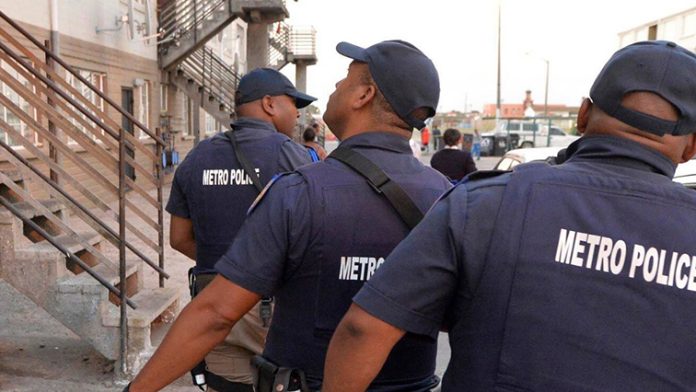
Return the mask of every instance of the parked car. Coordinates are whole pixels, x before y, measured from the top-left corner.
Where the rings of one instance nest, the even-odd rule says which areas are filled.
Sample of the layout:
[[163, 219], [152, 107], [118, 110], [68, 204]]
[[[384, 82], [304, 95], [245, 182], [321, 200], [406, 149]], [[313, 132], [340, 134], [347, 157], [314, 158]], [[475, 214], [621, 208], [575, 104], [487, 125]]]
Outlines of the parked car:
[[551, 126], [531, 121], [504, 121], [500, 123], [495, 131], [483, 133], [482, 135], [481, 147], [482, 155], [502, 155], [508, 150], [519, 148], [548, 147], [566, 147], [580, 137], [578, 136], [569, 135], [560, 128], [556, 126]]
[[696, 158], [689, 161], [681, 164], [677, 168], [673, 179], [677, 182], [681, 183], [690, 188], [696, 190]]
[[547, 159], [549, 157], [555, 157], [560, 150], [565, 147], [538, 147], [536, 148], [523, 148], [512, 150], [504, 154], [504, 155], [498, 162], [494, 168], [496, 170], [510, 170], [519, 164], [534, 161]]
[[[555, 157], [563, 147], [539, 147], [537, 148], [522, 148], [509, 151], [498, 161], [494, 168], [496, 170], [510, 170], [519, 164], [534, 161], [545, 160], [550, 157]], [[689, 188], [696, 190], [696, 158], [677, 166], [673, 180], [684, 185]]]

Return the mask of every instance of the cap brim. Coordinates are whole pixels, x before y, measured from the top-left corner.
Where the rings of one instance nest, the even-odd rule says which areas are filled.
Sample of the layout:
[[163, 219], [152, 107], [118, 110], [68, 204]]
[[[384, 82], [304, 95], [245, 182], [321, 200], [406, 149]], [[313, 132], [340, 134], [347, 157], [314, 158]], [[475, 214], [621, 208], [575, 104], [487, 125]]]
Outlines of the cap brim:
[[317, 100], [317, 98], [311, 96], [298, 91], [293, 91], [295, 92], [285, 93], [288, 95], [294, 98], [295, 98], [295, 102], [296, 106], [298, 109], [303, 108], [309, 105], [313, 102]]
[[347, 42], [339, 42], [336, 47], [337, 52], [345, 56], [361, 62], [368, 62], [367, 54], [365, 49], [349, 43]]

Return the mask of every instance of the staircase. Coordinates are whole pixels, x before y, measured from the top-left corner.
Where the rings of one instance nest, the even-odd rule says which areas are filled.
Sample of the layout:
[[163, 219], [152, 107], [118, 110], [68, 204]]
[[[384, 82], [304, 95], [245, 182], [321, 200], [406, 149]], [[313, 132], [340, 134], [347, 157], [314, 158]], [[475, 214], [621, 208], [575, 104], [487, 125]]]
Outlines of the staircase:
[[160, 67], [168, 81], [182, 91], [208, 113], [224, 126], [230, 123], [234, 116], [234, 95], [240, 75], [204, 44], [237, 18], [241, 18], [250, 22], [260, 23], [282, 19], [288, 15], [284, 0], [170, 0], [159, 9], [159, 26], [163, 36], [158, 47]]
[[317, 63], [316, 46], [316, 30], [312, 27], [303, 27], [293, 26], [280, 22], [277, 27], [271, 34], [269, 38], [269, 63], [272, 68], [279, 70], [289, 63], [295, 63], [302, 62], [306, 65], [313, 65]]
[[[0, 121], [0, 161], [8, 161], [0, 167], [0, 277], [90, 344], [106, 358], [119, 361], [119, 371], [127, 375], [137, 371], [152, 351], [152, 335], [163, 322], [169, 320], [178, 307], [179, 290], [163, 287], [168, 274], [164, 271], [161, 157], [164, 142], [158, 133], [149, 130], [8, 17], [0, 11], [0, 59], [5, 64], [0, 69], [0, 80], [13, 94], [0, 94], [0, 102], [23, 126]], [[144, 270], [146, 266], [157, 272], [157, 287], [145, 288]], [[67, 81], [66, 76], [80, 82], [80, 91]], [[123, 123], [130, 123], [137, 134], [132, 134], [124, 129]], [[109, 116], [109, 112], [124, 119], [121, 125]], [[94, 99], [85, 98], [84, 89], [90, 89]], [[37, 57], [36, 53], [43, 53], [46, 59]]]
[[234, 118], [234, 94], [238, 86], [240, 78], [233, 68], [228, 65], [210, 49], [203, 46], [190, 55], [177, 66], [176, 70], [168, 73], [169, 82], [181, 90], [189, 97], [200, 101], [200, 106], [226, 128]]

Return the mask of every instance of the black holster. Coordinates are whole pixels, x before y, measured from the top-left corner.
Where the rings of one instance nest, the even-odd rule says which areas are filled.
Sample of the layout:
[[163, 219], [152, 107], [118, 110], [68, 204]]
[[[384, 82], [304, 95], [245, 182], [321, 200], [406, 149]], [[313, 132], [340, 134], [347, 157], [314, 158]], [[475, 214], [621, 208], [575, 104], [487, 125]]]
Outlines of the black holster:
[[[198, 386], [202, 391], [207, 382], [206, 378], [209, 374], [206, 369], [206, 364], [205, 360], [203, 360], [195, 366], [190, 372], [192, 379], [193, 385]], [[189, 284], [189, 288], [192, 299], [205, 287], [200, 287], [202, 282], [203, 281], [197, 282], [197, 278], [194, 272], [194, 268], [190, 268], [188, 272]], [[205, 280], [205, 284], [209, 283], [210, 279]]]
[[300, 369], [294, 369], [279, 366], [260, 355], [257, 355], [252, 358], [252, 365], [256, 367], [258, 371], [254, 386], [256, 392], [281, 392], [299, 390], [303, 392], [310, 392], [306, 380], [304, 372]]

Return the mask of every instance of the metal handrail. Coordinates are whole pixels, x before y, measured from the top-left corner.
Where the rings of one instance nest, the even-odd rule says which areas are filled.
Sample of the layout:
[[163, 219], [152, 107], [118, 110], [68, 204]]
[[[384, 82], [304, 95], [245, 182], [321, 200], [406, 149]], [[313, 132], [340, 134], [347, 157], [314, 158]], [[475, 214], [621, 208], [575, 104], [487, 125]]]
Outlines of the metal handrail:
[[[125, 301], [131, 308], [136, 309], [137, 307], [131, 300], [122, 296], [122, 292], [100, 276], [100, 275], [92, 270], [90, 266], [85, 263], [57, 241], [54, 237], [47, 232], [30, 219], [26, 217], [8, 201], [5, 197], [0, 195], [0, 204], [1, 204], [26, 224], [43, 237], [55, 247], [63, 253], [67, 258], [76, 263], [91, 276], [104, 286], [111, 292], [125, 300]], [[125, 284], [121, 286], [125, 288]], [[125, 290], [122, 291], [125, 295]]]
[[[61, 65], [64, 69], [70, 73], [116, 110], [158, 143], [164, 146], [165, 142], [146, 127], [97, 88], [92, 83], [88, 81], [77, 72], [69, 65], [45, 46], [5, 14], [4, 12], [0, 11], [0, 17], [28, 39], [54, 61]], [[117, 139], [117, 133], [112, 131], [112, 136]], [[91, 113], [87, 116], [93, 121]], [[42, 81], [46, 82], [42, 74]], [[17, 62], [22, 64], [22, 60]], [[100, 123], [96, 121], [94, 123]]]
[[289, 51], [295, 55], [316, 57], [316, 29], [311, 26], [293, 26], [290, 28], [289, 41]]
[[179, 39], [187, 35], [195, 32], [215, 10], [224, 5], [225, 0], [173, 0], [164, 5], [160, 12], [160, 19], [159, 26], [164, 31], [163, 36], [163, 41], [174, 40]]
[[[115, 231], [83, 205], [76, 200], [62, 188], [28, 161], [28, 160], [9, 146], [4, 141], [0, 140], [0, 147], [2, 147], [23, 165], [29, 168], [36, 175], [51, 186], [56, 191], [60, 194], [96, 223], [104, 230], [115, 239], [119, 240], [118, 234]], [[163, 276], [168, 279], [171, 276], [159, 266], [152, 261], [133, 245], [129, 241], [124, 241], [126, 246], [130, 250]]]
[[234, 94], [239, 84], [240, 76], [236, 73], [234, 69], [227, 64], [209, 48], [204, 46], [197, 50], [189, 56], [179, 65], [179, 69], [189, 78], [202, 87], [205, 93], [211, 95], [221, 102], [228, 111], [234, 111]]

